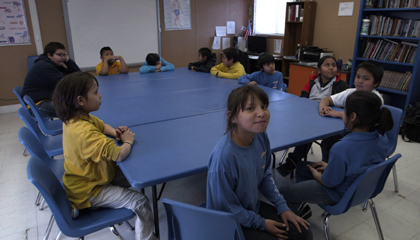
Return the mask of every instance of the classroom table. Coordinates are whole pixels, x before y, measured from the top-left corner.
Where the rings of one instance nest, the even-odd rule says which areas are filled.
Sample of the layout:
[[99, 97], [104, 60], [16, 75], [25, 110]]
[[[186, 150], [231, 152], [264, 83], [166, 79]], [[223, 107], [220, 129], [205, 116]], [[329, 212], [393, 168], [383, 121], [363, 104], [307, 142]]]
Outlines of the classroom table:
[[[236, 88], [241, 86], [236, 80], [217, 78], [207, 73], [201, 73], [188, 71], [186, 67], [169, 72], [144, 74], [134, 73], [113, 75], [105, 77], [98, 77], [99, 85], [99, 91], [102, 96], [102, 103], [100, 109], [92, 114], [114, 127], [125, 125], [131, 127], [133, 126], [197, 115], [218, 111], [222, 111], [226, 108], [227, 99], [231, 91]], [[278, 90], [262, 86], [260, 87], [267, 93], [270, 102], [278, 101], [298, 97]], [[154, 76], [154, 78], [143, 79], [143, 75], [150, 76]], [[108, 77], [112, 77], [110, 82]]]
[[[131, 185], [136, 188], [152, 187], [152, 192], [156, 231], [158, 234], [157, 201], [156, 185], [207, 171], [207, 162], [212, 150], [225, 131], [226, 125], [225, 110], [204, 114], [135, 126], [130, 128], [136, 135], [136, 140], [130, 155], [123, 161], [118, 164]], [[344, 132], [344, 125], [341, 119], [337, 119], [320, 116], [318, 112], [318, 102], [304, 98], [292, 98], [282, 101], [270, 102], [269, 107], [271, 118], [267, 131], [273, 151], [278, 151]]]

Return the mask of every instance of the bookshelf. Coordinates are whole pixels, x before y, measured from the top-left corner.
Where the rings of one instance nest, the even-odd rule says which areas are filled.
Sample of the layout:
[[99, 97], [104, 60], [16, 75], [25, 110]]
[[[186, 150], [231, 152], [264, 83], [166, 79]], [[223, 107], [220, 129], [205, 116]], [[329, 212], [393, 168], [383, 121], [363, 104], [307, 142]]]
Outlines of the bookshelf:
[[297, 44], [301, 44], [301, 46], [312, 46], [313, 44], [314, 27], [317, 3], [313, 1], [300, 1], [296, 2], [286, 2], [286, 13], [285, 30], [283, 52], [282, 71], [284, 79], [289, 80], [289, 72], [290, 62], [297, 62], [297, 59], [291, 59], [284, 56], [295, 56], [297, 49]]
[[[388, 104], [403, 109], [409, 104], [414, 104], [420, 100], [420, 54], [418, 48], [420, 40], [420, 5], [419, 1], [401, 0], [362, 0], [361, 2], [356, 37], [353, 60], [353, 67], [351, 73], [350, 86], [354, 88], [354, 82], [356, 71], [356, 66], [362, 62], [368, 60], [373, 60], [379, 62], [383, 65], [385, 72], [380, 85], [377, 89], [384, 97], [385, 104]], [[361, 32], [363, 19], [370, 19], [370, 26], [367, 35], [362, 35]]]

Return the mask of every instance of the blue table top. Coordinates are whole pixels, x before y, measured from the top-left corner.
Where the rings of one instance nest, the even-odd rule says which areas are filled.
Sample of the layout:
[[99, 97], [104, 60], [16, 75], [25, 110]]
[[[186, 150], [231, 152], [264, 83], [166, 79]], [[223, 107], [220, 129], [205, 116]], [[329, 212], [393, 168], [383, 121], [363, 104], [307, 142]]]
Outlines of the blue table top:
[[[207, 171], [207, 162], [211, 152], [219, 139], [223, 136], [226, 126], [225, 111], [220, 111], [205, 114], [136, 126], [130, 128], [136, 135], [136, 140], [131, 152], [126, 160], [118, 163], [127, 178], [133, 187], [142, 188]], [[270, 139], [272, 149], [277, 151], [339, 133], [345, 129], [342, 120], [318, 116], [318, 103], [309, 99], [299, 98], [291, 98], [284, 101], [271, 102], [269, 106], [271, 117], [267, 132]]]
[[[104, 77], [97, 77], [100, 85], [99, 90], [102, 96], [102, 104], [99, 110], [91, 114], [98, 117], [108, 124], [114, 127], [125, 125], [129, 127], [144, 124], [209, 113], [217, 111], [222, 111], [225, 109], [228, 96], [232, 90], [243, 85], [238, 84], [236, 80], [217, 78], [207, 73], [191, 72], [185, 68], [177, 69], [174, 71], [161, 73], [161, 72], [146, 74], [133, 73], [112, 75]], [[299, 97], [274, 89], [261, 86], [267, 94], [271, 102]]]

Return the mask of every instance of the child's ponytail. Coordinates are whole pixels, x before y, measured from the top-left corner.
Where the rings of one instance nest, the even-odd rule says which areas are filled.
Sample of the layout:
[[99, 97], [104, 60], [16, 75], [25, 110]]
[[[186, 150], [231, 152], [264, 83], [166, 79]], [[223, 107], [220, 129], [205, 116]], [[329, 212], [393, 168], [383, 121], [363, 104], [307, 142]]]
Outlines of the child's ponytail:
[[346, 101], [345, 110], [346, 117], [350, 118], [351, 113], [356, 113], [357, 117], [357, 121], [354, 123], [353, 128], [364, 128], [373, 131], [377, 130], [380, 134], [384, 135], [385, 132], [391, 130], [393, 126], [393, 121], [392, 116], [390, 110], [382, 106], [382, 102], [380, 98], [376, 94], [369, 91], [357, 90], [348, 97]]
[[385, 107], [381, 107], [381, 116], [379, 120], [379, 122], [376, 128], [378, 132], [382, 135], [386, 134], [385, 133], [393, 128], [393, 120], [392, 115], [389, 109]]

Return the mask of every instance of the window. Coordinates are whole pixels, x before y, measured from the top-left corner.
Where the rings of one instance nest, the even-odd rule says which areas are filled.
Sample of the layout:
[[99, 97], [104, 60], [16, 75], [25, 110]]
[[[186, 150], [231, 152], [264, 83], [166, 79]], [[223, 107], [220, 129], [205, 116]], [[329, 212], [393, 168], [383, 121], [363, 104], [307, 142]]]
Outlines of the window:
[[285, 20], [286, 8], [286, 4], [287, 0], [254, 0], [254, 15], [253, 24], [254, 22], [253, 30], [253, 34], [275, 34], [284, 35]]

